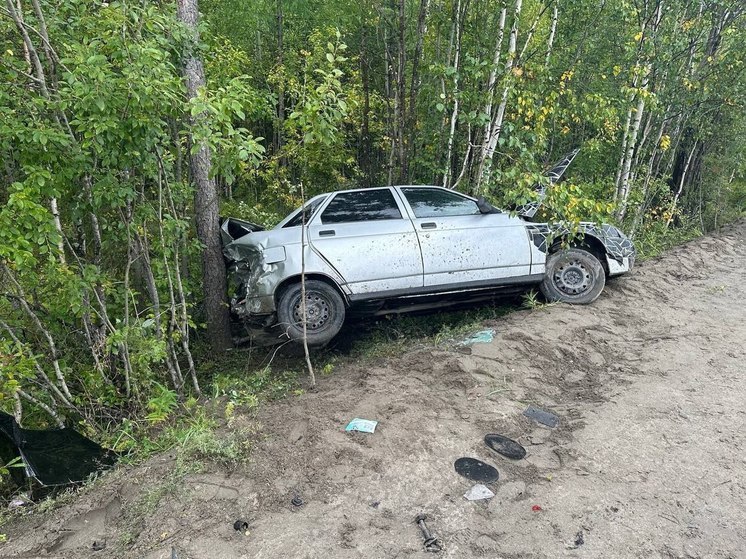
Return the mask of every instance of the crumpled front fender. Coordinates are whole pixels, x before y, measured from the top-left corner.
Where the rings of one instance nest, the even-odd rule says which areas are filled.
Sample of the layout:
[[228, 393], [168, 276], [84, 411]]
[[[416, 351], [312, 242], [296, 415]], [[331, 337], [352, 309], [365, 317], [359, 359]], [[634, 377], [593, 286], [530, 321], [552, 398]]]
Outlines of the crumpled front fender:
[[[588, 222], [580, 223], [580, 234], [592, 237], [600, 242], [604, 247], [610, 266], [617, 273], [622, 273], [631, 269], [637, 252], [632, 241], [613, 225], [606, 224], [598, 225]], [[563, 225], [552, 225], [544, 223], [530, 223], [526, 225], [534, 245], [542, 252], [547, 253], [552, 244], [555, 240], [563, 238], [571, 234], [570, 229]], [[615, 266], [612, 261], [625, 269]]]

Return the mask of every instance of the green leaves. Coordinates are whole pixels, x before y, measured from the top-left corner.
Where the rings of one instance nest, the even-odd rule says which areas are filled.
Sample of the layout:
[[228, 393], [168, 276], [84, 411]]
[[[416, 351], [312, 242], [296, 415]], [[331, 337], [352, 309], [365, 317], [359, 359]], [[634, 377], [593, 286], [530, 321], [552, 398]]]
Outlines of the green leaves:
[[198, 97], [190, 101], [188, 109], [194, 121], [191, 130], [194, 141], [191, 152], [195, 153], [205, 144], [213, 153], [213, 174], [219, 175], [229, 184], [233, 183], [236, 176], [250, 168], [256, 168], [263, 158], [265, 149], [261, 142], [263, 138], [253, 136], [248, 129], [237, 124], [245, 119], [247, 114], [255, 110], [251, 103], [257, 103], [260, 98], [250, 86], [246, 75], [231, 79], [227, 85], [214, 90], [202, 89]]

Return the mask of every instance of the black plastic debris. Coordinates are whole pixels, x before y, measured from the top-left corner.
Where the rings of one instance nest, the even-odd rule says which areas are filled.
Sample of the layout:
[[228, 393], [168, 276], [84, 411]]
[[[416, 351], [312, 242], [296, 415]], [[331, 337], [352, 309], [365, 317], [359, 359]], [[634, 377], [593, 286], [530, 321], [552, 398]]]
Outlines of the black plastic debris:
[[488, 447], [504, 457], [515, 460], [523, 459], [526, 454], [525, 448], [517, 442], [504, 436], [497, 434], [489, 434], [484, 437], [484, 442]]
[[245, 532], [248, 530], [249, 526], [248, 522], [242, 519], [239, 519], [235, 521], [233, 526], [235, 531], [241, 532]]
[[116, 463], [118, 457], [116, 453], [106, 449], [70, 428], [51, 430], [28, 430], [20, 427], [13, 416], [0, 412], [0, 437], [3, 449], [11, 454], [11, 459], [19, 455], [25, 466], [26, 475], [46, 487], [62, 486], [84, 482], [93, 472], [111, 467]]
[[579, 547], [583, 545], [585, 542], [584, 538], [584, 534], [582, 530], [581, 530], [577, 532], [574, 542], [575, 546], [575, 547]]
[[304, 503], [303, 499], [298, 495], [296, 495], [291, 499], [291, 504], [296, 507], [301, 507]]
[[484, 483], [491, 483], [498, 480], [499, 476], [498, 470], [492, 466], [474, 458], [466, 457], [462, 457], [455, 461], [454, 466], [457, 473], [471, 480]]
[[551, 413], [542, 410], [531, 405], [523, 412], [523, 415], [551, 428], [553, 428], [557, 426], [559, 422], [559, 417]]

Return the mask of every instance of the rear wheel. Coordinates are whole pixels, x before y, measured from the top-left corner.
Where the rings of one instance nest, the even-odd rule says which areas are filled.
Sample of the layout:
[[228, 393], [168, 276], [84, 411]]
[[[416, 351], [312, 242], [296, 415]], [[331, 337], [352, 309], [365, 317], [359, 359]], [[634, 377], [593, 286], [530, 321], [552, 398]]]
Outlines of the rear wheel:
[[599, 296], [605, 285], [605, 274], [603, 266], [596, 256], [586, 250], [579, 248], [570, 248], [551, 254], [547, 260], [545, 277], [541, 285], [541, 290], [547, 300], [575, 304], [588, 304], [592, 302]]
[[[345, 316], [345, 306], [341, 296], [333, 287], [322, 281], [316, 280], [306, 280], [306, 314], [305, 318], [308, 344], [314, 346], [319, 346], [328, 343], [339, 331], [343, 324]], [[302, 297], [301, 283], [296, 283], [288, 287], [280, 296], [277, 307], [278, 320], [290, 339], [301, 342], [303, 338]]]

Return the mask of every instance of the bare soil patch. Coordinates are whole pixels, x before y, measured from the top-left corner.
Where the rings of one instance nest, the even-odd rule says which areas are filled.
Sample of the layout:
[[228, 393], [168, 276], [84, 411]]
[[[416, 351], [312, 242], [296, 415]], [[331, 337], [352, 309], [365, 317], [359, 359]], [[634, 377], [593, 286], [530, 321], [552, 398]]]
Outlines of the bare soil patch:
[[[455, 558], [746, 558], [746, 384], [743, 371], [746, 339], [746, 223], [741, 222], [717, 235], [702, 238], [639, 266], [630, 276], [611, 281], [599, 301], [587, 307], [556, 306], [517, 312], [485, 326], [496, 328], [494, 342], [465, 348], [411, 350], [400, 356], [347, 366], [320, 380], [319, 390], [264, 406], [257, 416], [238, 420], [261, 428], [248, 465], [239, 471], [214, 470], [188, 477], [162, 496], [151, 493], [151, 511], [141, 518], [131, 511], [169, 475], [174, 458], [163, 455], [139, 467], [119, 470], [71, 503], [44, 515], [29, 516], [4, 528], [10, 540], [0, 547], [2, 557], [78, 559], [84, 557], [169, 558], [173, 547], [181, 558], [390, 558], [427, 557], [414, 516], [426, 512], [429, 526], [446, 547], [440, 556]], [[462, 495], [474, 484], [454, 473], [453, 461], [467, 455], [497, 466], [501, 479], [491, 486], [496, 496], [489, 501], [469, 502]], [[528, 449], [525, 460], [509, 461], [489, 450], [482, 441], [486, 433], [501, 433], [518, 441]], [[530, 403], [561, 417], [557, 429], [542, 427], [521, 414]], [[375, 434], [345, 433], [344, 426], [355, 416], [380, 421]], [[237, 517], [249, 521], [249, 533], [243, 536], [232, 528]], [[93, 541], [107, 543], [103, 551], [92, 551]], [[301, 507], [290, 503], [295, 495], [303, 499]]]

